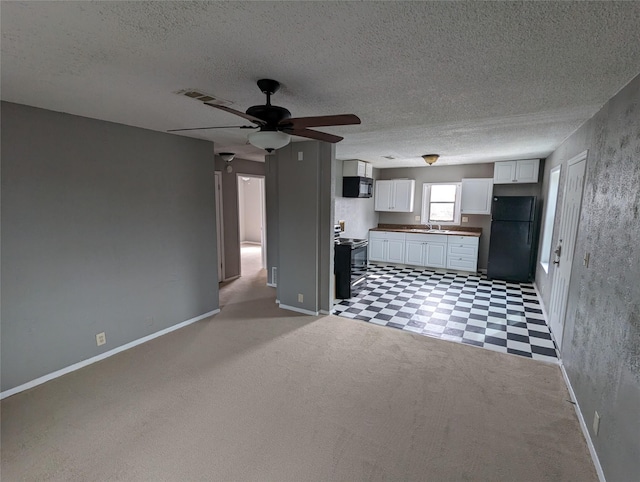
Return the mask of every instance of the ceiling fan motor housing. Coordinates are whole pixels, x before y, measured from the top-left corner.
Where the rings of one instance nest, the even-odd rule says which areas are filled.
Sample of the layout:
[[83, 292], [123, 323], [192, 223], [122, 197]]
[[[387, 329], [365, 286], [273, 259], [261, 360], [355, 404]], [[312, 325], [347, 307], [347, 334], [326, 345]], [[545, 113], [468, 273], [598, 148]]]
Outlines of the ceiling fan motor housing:
[[246, 114], [253, 116], [266, 122], [267, 127], [272, 127], [274, 131], [280, 121], [291, 118], [291, 112], [285, 108], [271, 105], [255, 105], [246, 110]]

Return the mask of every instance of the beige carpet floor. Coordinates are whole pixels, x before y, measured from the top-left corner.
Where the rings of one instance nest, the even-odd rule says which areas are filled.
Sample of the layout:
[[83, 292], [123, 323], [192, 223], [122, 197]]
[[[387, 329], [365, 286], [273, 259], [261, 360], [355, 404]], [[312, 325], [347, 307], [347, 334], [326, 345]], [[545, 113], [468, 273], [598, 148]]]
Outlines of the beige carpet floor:
[[221, 295], [222, 313], [2, 401], [2, 480], [263, 481], [593, 481], [598, 480], [558, 366], [332, 316], [310, 317], [281, 310], [274, 304], [274, 290], [265, 286], [265, 272], [243, 269], [244, 277], [224, 285]]

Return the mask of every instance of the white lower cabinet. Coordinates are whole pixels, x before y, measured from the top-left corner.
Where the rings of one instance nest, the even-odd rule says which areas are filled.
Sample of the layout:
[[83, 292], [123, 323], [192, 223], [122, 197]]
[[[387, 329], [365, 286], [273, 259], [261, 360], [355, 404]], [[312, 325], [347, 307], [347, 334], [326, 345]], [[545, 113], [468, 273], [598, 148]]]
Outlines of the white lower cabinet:
[[479, 237], [448, 235], [447, 254], [447, 263], [446, 267], [449, 269], [477, 272], [477, 265], [479, 241]]
[[375, 261], [397, 263], [404, 263], [405, 241], [405, 233], [378, 231], [370, 231], [369, 236], [369, 240], [368, 253], [370, 261]]
[[404, 263], [410, 265], [439, 268], [446, 268], [447, 239], [447, 235], [411, 234], [406, 234], [405, 247], [405, 256]]
[[370, 231], [368, 251], [369, 261], [385, 262], [432, 268], [442, 268], [473, 272], [477, 272], [477, 265], [479, 241], [478, 237], [471, 236], [407, 233], [379, 231]]

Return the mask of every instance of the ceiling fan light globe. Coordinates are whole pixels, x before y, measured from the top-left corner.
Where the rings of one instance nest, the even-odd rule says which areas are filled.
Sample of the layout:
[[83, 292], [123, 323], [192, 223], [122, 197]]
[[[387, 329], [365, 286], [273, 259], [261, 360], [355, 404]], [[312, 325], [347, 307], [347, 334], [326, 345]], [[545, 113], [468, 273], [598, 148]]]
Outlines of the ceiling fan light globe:
[[290, 141], [290, 135], [279, 131], [259, 131], [248, 134], [248, 139], [249, 143], [254, 146], [268, 151], [278, 149], [287, 145]]

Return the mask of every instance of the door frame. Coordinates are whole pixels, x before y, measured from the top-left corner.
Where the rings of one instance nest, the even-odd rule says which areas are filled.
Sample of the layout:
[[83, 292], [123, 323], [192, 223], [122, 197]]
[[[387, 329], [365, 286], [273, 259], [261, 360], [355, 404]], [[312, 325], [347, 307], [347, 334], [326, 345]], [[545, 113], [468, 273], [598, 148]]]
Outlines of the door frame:
[[222, 183], [222, 171], [214, 171], [214, 185], [216, 209], [216, 221], [217, 243], [218, 269], [219, 279], [218, 277], [218, 282], [222, 282], [225, 278], [225, 267], [224, 244], [224, 237], [223, 206]]
[[[570, 253], [561, 253], [559, 261], [563, 260], [563, 263], [569, 263], [566, 288], [562, 294], [562, 298], [558, 302], [558, 307], [553, 306], [555, 291], [558, 287], [558, 278], [560, 275], [560, 267], [554, 268], [549, 311], [549, 327], [553, 335], [559, 351], [561, 351], [565, 330], [569, 289], [571, 283], [573, 262], [576, 245], [575, 243], [580, 225], [580, 215], [584, 194], [584, 186], [586, 174], [586, 165], [588, 150], [586, 150], [567, 161], [567, 167], [562, 199], [561, 216], [567, 216], [565, 211], [567, 200], [567, 189], [571, 167], [574, 165], [584, 161], [584, 170], [580, 192], [579, 211], [577, 220], [573, 231], [569, 235], [572, 239], [572, 248]], [[561, 333], [554, 333], [552, 326], [553, 322], [552, 315], [555, 315], [556, 307], [559, 312], [557, 326], [561, 328]], [[558, 229], [558, 238], [555, 243], [562, 247], [563, 242], [559, 237], [562, 233], [562, 224], [564, 220], [561, 217]], [[567, 245], [566, 238], [564, 244]], [[562, 255], [567, 255], [564, 259]], [[567, 232], [564, 237], [567, 238]]]
[[[262, 269], [266, 269], [267, 238], [266, 233], [267, 228], [266, 221], [266, 188], [265, 186], [266, 180], [264, 175], [242, 173], [238, 172], [236, 175], [236, 187], [238, 211], [238, 251], [241, 258], [241, 246], [242, 242], [240, 238], [240, 222], [241, 218], [240, 207], [240, 187], [241, 177], [246, 177], [260, 180], [259, 181], [261, 218], [262, 229], [261, 227], [261, 259]], [[240, 269], [239, 274], [242, 275], [242, 263], [240, 263]]]

